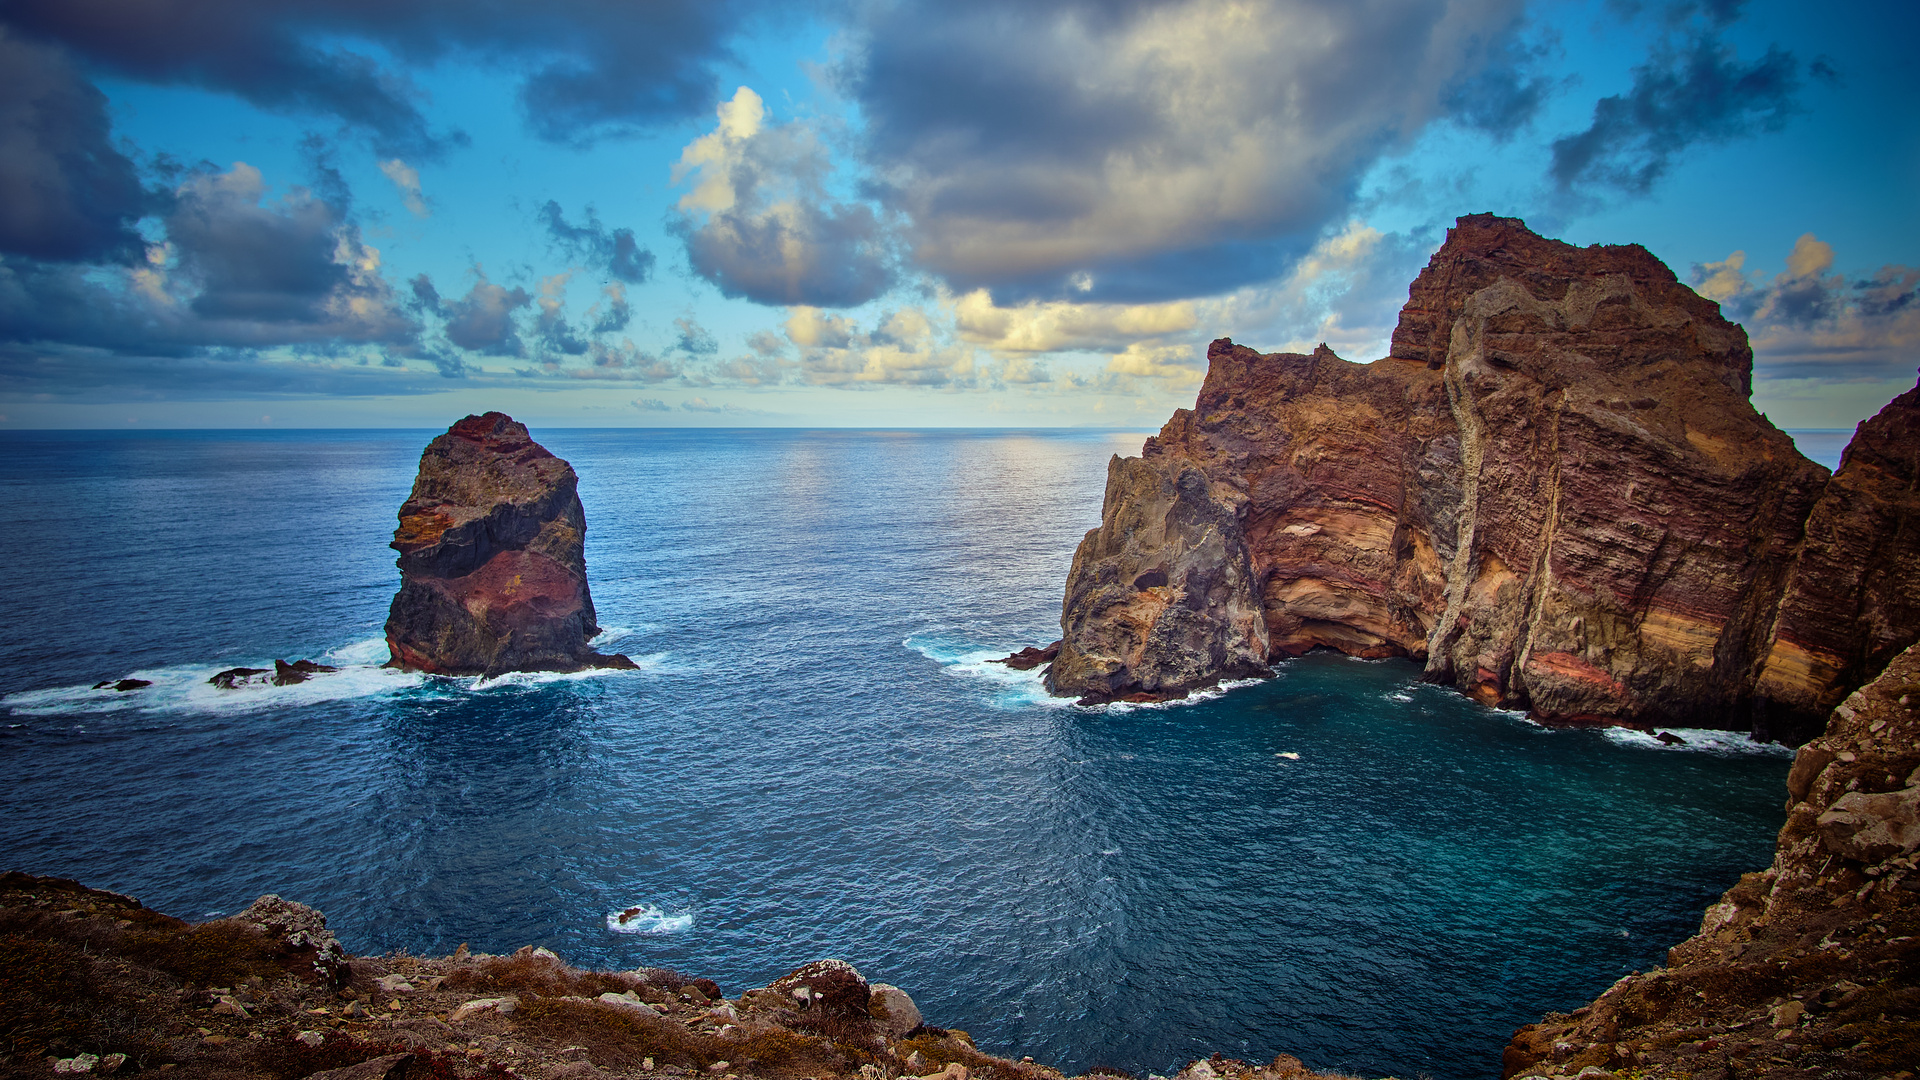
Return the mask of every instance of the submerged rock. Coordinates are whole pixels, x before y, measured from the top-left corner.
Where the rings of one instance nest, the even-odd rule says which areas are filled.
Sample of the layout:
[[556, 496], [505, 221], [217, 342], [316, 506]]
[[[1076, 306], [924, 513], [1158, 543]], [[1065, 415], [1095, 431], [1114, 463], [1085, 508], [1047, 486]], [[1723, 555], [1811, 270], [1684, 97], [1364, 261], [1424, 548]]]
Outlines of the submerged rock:
[[513, 671], [574, 671], [597, 667], [632, 668], [626, 656], [599, 654], [587, 642], [599, 632], [584, 565], [585, 520], [572, 467], [532, 440], [526, 427], [500, 412], [463, 418], [427, 445], [411, 495], [401, 508], [392, 547], [400, 552], [401, 587], [394, 599], [386, 626], [391, 666], [437, 674], [495, 676]]
[[99, 690], [110, 690], [123, 693], [153, 685], [151, 681], [134, 678], [125, 678], [115, 681], [104, 681], [94, 684], [92, 689]]
[[244, 685], [269, 683], [278, 686], [294, 685], [305, 682], [315, 674], [336, 672], [339, 668], [307, 660], [290, 662], [275, 660], [273, 669], [240, 667], [224, 670], [209, 678], [208, 683], [224, 689], [237, 689]]
[[337, 667], [321, 664], [308, 660], [300, 660], [292, 663], [276, 660], [273, 683], [280, 686], [293, 685], [307, 681], [313, 674], [337, 672]]
[[1754, 727], [1762, 735], [1800, 741], [1815, 732], [1828, 704], [1919, 634], [1920, 528], [1914, 527], [1914, 403], [1905, 398], [1865, 426], [1835, 482], [1749, 404], [1752, 354], [1743, 331], [1638, 245], [1579, 248], [1535, 235], [1516, 219], [1464, 216], [1412, 286], [1387, 359], [1356, 365], [1321, 347], [1310, 354], [1261, 354], [1222, 338], [1209, 348], [1209, 371], [1192, 410], [1179, 410], [1138, 457], [1111, 460], [1101, 523], [1079, 546], [1064, 592], [1061, 649], [1046, 679], [1050, 691], [1091, 701], [1174, 696], [1318, 647], [1363, 657], [1406, 656], [1425, 663], [1427, 678], [1548, 723]]

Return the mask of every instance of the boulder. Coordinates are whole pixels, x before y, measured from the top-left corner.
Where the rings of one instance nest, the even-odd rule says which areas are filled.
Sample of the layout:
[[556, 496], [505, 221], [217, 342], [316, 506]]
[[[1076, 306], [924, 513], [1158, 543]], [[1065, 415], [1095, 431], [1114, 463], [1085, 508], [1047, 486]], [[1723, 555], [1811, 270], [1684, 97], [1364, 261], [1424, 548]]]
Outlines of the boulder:
[[401, 586], [393, 601], [386, 627], [391, 666], [435, 674], [497, 676], [512, 671], [569, 671], [634, 667], [626, 656], [600, 654], [587, 644], [599, 631], [588, 587], [584, 557], [585, 518], [573, 468], [531, 439], [526, 427], [500, 412], [463, 418], [425, 448], [411, 494], [401, 508], [392, 547], [400, 552]]
[[517, 996], [506, 996], [469, 1000], [454, 1009], [447, 1017], [448, 1023], [455, 1023], [485, 1014], [508, 1015], [515, 1011], [519, 1003]]
[[922, 1014], [908, 993], [899, 987], [890, 984], [878, 983], [871, 985], [869, 1010], [882, 1032], [897, 1039], [923, 1024]]
[[334, 986], [343, 987], [352, 979], [348, 955], [327, 926], [324, 914], [306, 905], [284, 899], [272, 893], [260, 897], [247, 909], [231, 919], [253, 926], [280, 943], [287, 953], [291, 968]]

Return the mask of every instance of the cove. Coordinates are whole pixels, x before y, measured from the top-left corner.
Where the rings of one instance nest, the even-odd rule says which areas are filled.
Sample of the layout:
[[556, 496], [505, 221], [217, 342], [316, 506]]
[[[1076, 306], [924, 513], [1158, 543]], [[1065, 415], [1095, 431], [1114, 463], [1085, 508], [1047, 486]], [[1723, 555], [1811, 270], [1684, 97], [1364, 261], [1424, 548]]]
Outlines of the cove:
[[[1488, 1075], [1513, 1027], [1590, 999], [1621, 974], [1654, 965], [1740, 872], [1765, 864], [1780, 814], [1784, 753], [1694, 731], [1675, 749], [1629, 733], [1549, 732], [1417, 680], [1412, 665], [1313, 654], [1281, 665], [1279, 678], [1176, 705], [1073, 708], [985, 659], [1055, 635], [1058, 585], [1079, 535], [1097, 521], [1103, 461], [1138, 449], [1139, 436], [1096, 433], [534, 431], [579, 471], [602, 646], [633, 656], [638, 672], [442, 681], [379, 670], [378, 633], [397, 579], [386, 543], [425, 435], [415, 432], [6, 435], [2, 482], [22, 521], [0, 541], [23, 586], [0, 598], [0, 864], [119, 890], [186, 917], [238, 910], [269, 890], [321, 907], [350, 949], [444, 952], [544, 944], [579, 965], [666, 965], [713, 976], [734, 992], [826, 955], [909, 989], [932, 1022], [968, 1030], [985, 1047], [1081, 1069], [1100, 1064], [1146, 1073], [1216, 1050], [1255, 1059], [1283, 1049], [1319, 1068], [1446, 1079]], [[323, 657], [344, 670], [298, 686], [222, 694], [203, 680], [224, 667], [292, 655]], [[153, 693], [91, 692], [97, 680], [133, 674]], [[629, 933], [608, 926], [608, 915], [638, 906], [652, 913]]]

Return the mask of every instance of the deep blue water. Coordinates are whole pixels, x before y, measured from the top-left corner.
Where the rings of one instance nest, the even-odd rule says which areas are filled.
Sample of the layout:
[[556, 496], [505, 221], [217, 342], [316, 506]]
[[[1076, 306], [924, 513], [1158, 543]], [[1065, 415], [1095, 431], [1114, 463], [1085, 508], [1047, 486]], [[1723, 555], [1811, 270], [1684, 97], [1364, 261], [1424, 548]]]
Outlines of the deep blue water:
[[[0, 867], [74, 877], [190, 918], [235, 911], [269, 890], [319, 906], [352, 950], [499, 951], [540, 942], [580, 965], [662, 965], [714, 976], [733, 994], [817, 957], [835, 956], [911, 991], [932, 1023], [969, 1030], [986, 1049], [1062, 1064], [1164, 1072], [1192, 1056], [1297, 1054], [1318, 1068], [1454, 1080], [1497, 1075], [1499, 1050], [1518, 1024], [1581, 1003], [1693, 931], [1704, 903], [1769, 857], [1788, 759], [1724, 735], [1678, 750], [1622, 733], [1548, 732], [1418, 681], [1413, 665], [1315, 655], [1284, 665], [1278, 678], [1189, 705], [1080, 709], [1043, 697], [1034, 679], [980, 661], [1056, 637], [1059, 590], [1079, 534], [1096, 523], [1107, 455], [1138, 452], [1138, 434], [546, 431], [534, 435], [577, 467], [590, 526], [587, 563], [608, 646], [640, 661], [639, 673], [505, 679], [488, 687], [380, 671], [379, 633], [397, 577], [386, 542], [428, 432], [41, 433], [0, 436], [0, 566]], [[218, 691], [203, 682], [215, 669], [276, 658], [331, 657], [347, 669], [298, 687]], [[649, 935], [609, 931], [608, 914], [638, 904], [658, 910]], [[83, 687], [133, 673], [157, 684], [124, 696]]]

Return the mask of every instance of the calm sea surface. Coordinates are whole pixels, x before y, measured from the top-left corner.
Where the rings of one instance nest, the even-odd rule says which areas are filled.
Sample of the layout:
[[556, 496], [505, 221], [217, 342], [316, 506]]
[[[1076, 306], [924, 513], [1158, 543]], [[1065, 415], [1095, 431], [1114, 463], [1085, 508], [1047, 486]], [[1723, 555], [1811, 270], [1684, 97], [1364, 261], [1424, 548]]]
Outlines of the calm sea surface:
[[[1098, 1064], [1159, 1073], [1214, 1050], [1253, 1060], [1286, 1050], [1323, 1069], [1451, 1080], [1498, 1075], [1498, 1052], [1517, 1024], [1581, 1003], [1693, 931], [1704, 903], [1769, 858], [1788, 758], [1731, 736], [1689, 732], [1685, 749], [1622, 733], [1547, 732], [1417, 681], [1414, 665], [1316, 655], [1284, 665], [1277, 679], [1181, 706], [1071, 708], [985, 658], [1056, 637], [1060, 588], [1080, 533], [1096, 523], [1108, 455], [1139, 452], [1138, 434], [542, 431], [534, 436], [576, 466], [590, 526], [587, 561], [607, 647], [632, 655], [642, 670], [580, 677], [511, 677], [486, 685], [384, 672], [380, 629], [398, 578], [386, 543], [429, 432], [21, 433], [0, 436], [0, 566], [0, 867], [78, 878], [192, 919], [233, 911], [272, 891], [318, 906], [354, 951], [552, 948], [579, 965], [669, 966], [714, 977], [732, 994], [829, 955], [909, 990], [932, 1023], [969, 1030], [984, 1048], [1081, 1069]], [[217, 669], [307, 656], [344, 666], [303, 686], [219, 691], [204, 682]], [[125, 695], [85, 687], [132, 674], [157, 684]], [[609, 913], [645, 906], [640, 933], [609, 930]]]

